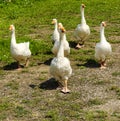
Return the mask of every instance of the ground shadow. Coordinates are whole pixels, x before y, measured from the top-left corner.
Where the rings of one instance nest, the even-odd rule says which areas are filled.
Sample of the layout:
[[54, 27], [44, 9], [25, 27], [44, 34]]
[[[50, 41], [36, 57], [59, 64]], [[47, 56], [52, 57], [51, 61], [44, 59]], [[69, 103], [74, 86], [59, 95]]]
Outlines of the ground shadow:
[[43, 62], [38, 62], [37, 65], [41, 65], [45, 63]]
[[31, 87], [33, 89], [37, 87], [39, 85], [31, 84], [28, 86]]
[[77, 44], [75, 41], [69, 41], [69, 44], [71, 48], [75, 48]]
[[82, 64], [77, 64], [77, 66], [84, 66], [90, 68], [99, 68], [100, 66], [100, 64], [96, 62], [96, 61], [92, 59], [88, 59], [86, 63]]
[[[5, 70], [13, 70], [18, 69], [18, 63], [17, 62], [13, 62], [13, 63], [6, 65], [2, 68]], [[23, 68], [22, 64], [21, 67], [22, 68]]]
[[46, 81], [41, 83], [39, 86], [39, 88], [47, 90], [51, 90], [55, 89], [59, 87], [59, 83], [53, 78], [50, 78], [50, 79]]
[[51, 58], [47, 60], [43, 63], [46, 65], [50, 65], [53, 58]]

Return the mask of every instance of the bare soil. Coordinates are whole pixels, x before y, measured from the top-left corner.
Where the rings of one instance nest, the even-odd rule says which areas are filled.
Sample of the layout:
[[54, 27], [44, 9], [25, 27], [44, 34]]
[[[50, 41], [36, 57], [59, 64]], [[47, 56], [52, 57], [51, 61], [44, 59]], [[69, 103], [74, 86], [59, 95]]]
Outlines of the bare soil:
[[[72, 93], [78, 94], [78, 96], [73, 100], [77, 103], [80, 99], [81, 100], [84, 106], [83, 105], [83, 110], [88, 111], [92, 111], [97, 110], [106, 111], [110, 117], [114, 112], [119, 112], [120, 115], [120, 46], [117, 44], [113, 44], [112, 47], [114, 48], [112, 54], [107, 63], [108, 63], [107, 68], [102, 70], [100, 69], [98, 65], [96, 66], [93, 65], [94, 60], [90, 60], [83, 65], [81, 66], [85, 68], [81, 68], [80, 62], [71, 62], [73, 70], [73, 73], [69, 81], [68, 85]], [[19, 105], [23, 99], [27, 99], [32, 100], [31, 94], [33, 94], [35, 88], [39, 88], [41, 98], [45, 97], [49, 99], [50, 100], [54, 100], [56, 93], [61, 93], [56, 82], [51, 80], [53, 80], [53, 79], [49, 73], [49, 63], [48, 65], [43, 63], [39, 64], [35, 65], [37, 66], [31, 66], [27, 68], [23, 68], [20, 70], [13, 69], [13, 65], [6, 66], [0, 76], [0, 91], [1, 93], [0, 98], [9, 98], [9, 101], [13, 101], [11, 102], [15, 104], [13, 105]], [[98, 100], [100, 104], [98, 105], [93, 105], [88, 103], [91, 102], [89, 101], [97, 99]], [[18, 89], [14, 89], [17, 85]], [[11, 119], [9, 116], [9, 120], [12, 120], [12, 116]], [[39, 96], [37, 93], [36, 98]], [[14, 85], [9, 85], [12, 83]], [[17, 99], [15, 97], [18, 95]], [[69, 101], [72, 102], [72, 99]], [[118, 87], [118, 91], [116, 91], [117, 89]], [[35, 110], [35, 108], [32, 109]]]

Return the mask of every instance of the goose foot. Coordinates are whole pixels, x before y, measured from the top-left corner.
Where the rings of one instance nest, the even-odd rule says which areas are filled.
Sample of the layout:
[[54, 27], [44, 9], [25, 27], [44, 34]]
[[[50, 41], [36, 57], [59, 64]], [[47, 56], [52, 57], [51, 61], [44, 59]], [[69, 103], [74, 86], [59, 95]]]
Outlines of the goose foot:
[[61, 91], [62, 92], [65, 94], [68, 93], [70, 93], [70, 90], [68, 88], [64, 87], [63, 88]]
[[75, 48], [78, 49], [80, 49], [84, 47], [84, 46], [85, 45], [81, 44], [78, 43]]
[[100, 69], [106, 69], [106, 67], [105, 66], [101, 66]]
[[104, 60], [102, 63], [101, 61], [101, 65], [100, 69], [105, 69], [106, 68], [106, 64]]
[[64, 80], [64, 86], [62, 90], [60, 91], [63, 92], [65, 94], [70, 92], [70, 91], [67, 87], [67, 80]]
[[20, 67], [15, 70], [20, 71], [23, 69]]
[[15, 70], [19, 70], [18, 71], [22, 69], [20, 64], [17, 60], [17, 69]]
[[106, 67], [106, 63], [102, 64]]

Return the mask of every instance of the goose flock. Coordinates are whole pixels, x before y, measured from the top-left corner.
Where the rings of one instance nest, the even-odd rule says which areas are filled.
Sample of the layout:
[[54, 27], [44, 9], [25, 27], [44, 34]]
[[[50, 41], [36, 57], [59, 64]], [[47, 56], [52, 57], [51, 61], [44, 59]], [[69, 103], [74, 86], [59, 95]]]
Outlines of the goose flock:
[[[68, 80], [69, 78], [72, 74], [72, 69], [70, 64], [70, 60], [67, 57], [68, 54], [70, 54], [70, 48], [66, 35], [66, 31], [62, 23], [58, 23], [57, 21], [58, 20], [54, 18], [52, 21], [52, 24], [54, 24], [54, 30], [52, 36], [53, 48], [52, 46], [51, 50], [55, 57], [52, 60], [50, 66], [50, 73], [56, 80], [62, 84], [62, 89], [60, 90], [64, 93], [67, 93], [71, 91], [68, 88]], [[10, 29], [12, 33], [11, 36], [11, 54], [14, 59], [18, 62], [18, 70], [20, 67], [20, 63], [21, 61], [25, 61], [25, 66], [28, 66], [29, 62], [29, 59], [31, 55], [31, 52], [29, 48], [29, 42], [26, 42], [17, 44], [16, 42], [15, 33], [15, 29], [14, 25], [10, 25]], [[110, 43], [108, 42], [107, 41], [105, 37], [104, 31], [106, 24], [105, 22], [101, 22], [100, 25], [100, 42], [96, 44], [95, 49], [95, 59], [99, 62], [101, 66], [99, 67], [102, 69], [106, 68], [106, 63], [107, 57], [111, 55], [112, 49]], [[80, 7], [81, 13], [81, 23], [77, 25], [76, 29], [75, 27], [74, 35], [77, 40], [77, 44], [75, 48], [78, 49], [84, 47], [85, 41], [87, 41], [89, 37], [90, 33], [90, 27], [87, 25], [84, 14], [85, 5], [83, 3]]]

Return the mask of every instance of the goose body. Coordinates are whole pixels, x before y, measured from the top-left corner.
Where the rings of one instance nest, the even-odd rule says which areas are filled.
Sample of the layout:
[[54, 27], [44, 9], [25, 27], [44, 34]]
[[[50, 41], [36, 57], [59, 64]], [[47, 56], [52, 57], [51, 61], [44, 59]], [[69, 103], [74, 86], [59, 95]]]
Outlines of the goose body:
[[104, 34], [104, 27], [106, 26], [105, 22], [102, 22], [100, 26], [100, 42], [96, 44], [95, 49], [95, 58], [100, 61], [101, 67], [101, 68], [105, 68], [106, 64], [106, 60], [109, 55], [110, 57], [110, 55], [112, 51], [112, 49], [110, 43], [108, 42], [107, 41]]
[[76, 38], [78, 41], [78, 43], [76, 47], [78, 49], [84, 46], [84, 43], [88, 38], [90, 34], [90, 29], [86, 22], [84, 15], [84, 10], [85, 6], [83, 3], [81, 6], [81, 24], [78, 24], [74, 32], [74, 34]]
[[19, 66], [19, 62], [21, 61], [25, 61], [25, 66], [28, 66], [28, 62], [31, 55], [31, 50], [30, 52], [29, 45], [31, 43], [27, 42], [21, 43], [16, 43], [15, 30], [15, 29], [14, 25], [11, 25], [10, 28], [11, 32], [12, 30], [11, 40], [10, 51], [13, 58], [18, 62], [18, 66]]
[[65, 84], [62, 85], [64, 85], [62, 91], [62, 92], [66, 93], [70, 91], [69, 90], [67, 87], [67, 82], [72, 73], [72, 70], [69, 59], [65, 57], [64, 56], [64, 48], [63, 46], [64, 42], [63, 44], [64, 40], [64, 36], [65, 32], [64, 34], [65, 31], [63, 27], [61, 28], [59, 29], [61, 29], [60, 38], [60, 44], [58, 52], [56, 58], [55, 56], [51, 62], [50, 67], [50, 74], [58, 81]]
[[[63, 38], [63, 42], [62, 40], [64, 51], [65, 56], [66, 56], [70, 53], [70, 49], [69, 44], [66, 38], [66, 34], [64, 32]], [[61, 43], [60, 40], [56, 40], [52, 49], [53, 54], [56, 56], [58, 52], [60, 44]], [[59, 28], [61, 27], [62, 27], [64, 26], [60, 23], [58, 24]], [[58, 28], [59, 33], [60, 31]], [[60, 38], [59, 37], [59, 39], [60, 39]]]

